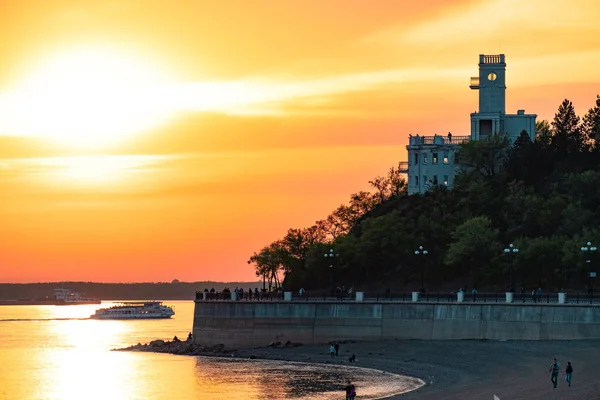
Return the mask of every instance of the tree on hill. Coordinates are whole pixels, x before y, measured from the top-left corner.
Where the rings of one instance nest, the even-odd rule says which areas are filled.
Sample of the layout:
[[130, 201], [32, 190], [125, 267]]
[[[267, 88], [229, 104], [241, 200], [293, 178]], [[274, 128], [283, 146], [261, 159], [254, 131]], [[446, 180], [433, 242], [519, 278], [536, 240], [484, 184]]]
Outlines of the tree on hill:
[[569, 153], [576, 153], [584, 149], [585, 142], [580, 125], [580, 119], [577, 115], [571, 101], [565, 99], [561, 104], [552, 122], [553, 134], [551, 143], [556, 151], [559, 151]]
[[[251, 257], [248, 263], [254, 263], [257, 274], [279, 284], [275, 277], [284, 276], [281, 284], [289, 290], [308, 289], [325, 289], [333, 285], [359, 288], [363, 290], [388, 288], [408, 291], [421, 289], [421, 279], [425, 280], [428, 291], [455, 289], [459, 286], [475, 286], [480, 290], [505, 290], [513, 273], [515, 287], [529, 289], [541, 287], [546, 291], [567, 287], [584, 292], [588, 284], [587, 267], [579, 248], [589, 241], [598, 247], [600, 239], [600, 152], [596, 141], [592, 147], [585, 142], [596, 140], [600, 105], [598, 96], [596, 106], [588, 111], [581, 125], [570, 100], [564, 100], [552, 122], [540, 121], [537, 125], [538, 134], [533, 142], [524, 134], [510, 147], [505, 136], [495, 135], [487, 140], [462, 144], [455, 161], [465, 168], [456, 178], [452, 190], [437, 185], [424, 194], [407, 195], [405, 182], [398, 166], [390, 169], [387, 175], [371, 180], [372, 192], [363, 191], [351, 195], [349, 202], [338, 207], [327, 217], [306, 229], [290, 229], [287, 234]], [[519, 250], [518, 256], [510, 259], [501, 251], [512, 242]], [[420, 245], [429, 251], [426, 258], [416, 256], [415, 251]], [[338, 255], [333, 262], [322, 255], [331, 249]]]
[[600, 95], [598, 95], [596, 101], [595, 106], [588, 110], [586, 114], [583, 119], [581, 128], [587, 144], [593, 147], [594, 151], [600, 151]]
[[475, 141], [470, 141], [462, 144], [458, 152], [459, 164], [464, 168], [467, 173], [472, 172], [478, 174], [482, 177], [491, 177], [495, 175], [502, 165], [506, 157], [509, 144], [508, 138], [504, 135], [495, 134], [483, 140]]
[[536, 121], [536, 134], [535, 141], [540, 147], [545, 148], [550, 146], [552, 141], [552, 127], [547, 120]]
[[478, 287], [480, 283], [482, 274], [484, 274], [492, 272], [492, 262], [497, 256], [502, 249], [498, 239], [498, 230], [492, 228], [490, 218], [483, 216], [470, 218], [460, 225], [453, 231], [452, 236], [453, 241], [448, 248], [445, 261], [447, 265], [454, 266], [454, 270], [460, 270], [465, 265], [469, 266], [469, 273], [471, 277], [471, 287]]

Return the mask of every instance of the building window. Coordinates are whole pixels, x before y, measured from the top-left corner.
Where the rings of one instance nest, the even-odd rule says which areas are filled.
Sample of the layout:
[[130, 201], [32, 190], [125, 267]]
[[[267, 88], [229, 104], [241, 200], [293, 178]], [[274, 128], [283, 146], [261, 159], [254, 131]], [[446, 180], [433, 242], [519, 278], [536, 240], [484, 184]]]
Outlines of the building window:
[[444, 152], [444, 157], [443, 162], [444, 164], [448, 164], [449, 162], [449, 152], [445, 151], [447, 152]]
[[449, 180], [448, 175], [444, 175], [444, 185], [447, 186], [448, 186], [449, 182]]
[[432, 153], [432, 162], [433, 164], [437, 164], [438, 162], [438, 153]]
[[426, 186], [427, 186], [427, 177], [428, 176], [424, 175], [422, 177], [423, 184]]
[[423, 164], [427, 164], [428, 162], [428, 158], [427, 154], [423, 154]]
[[433, 177], [433, 184], [436, 185], [438, 184], [438, 177], [439, 176], [435, 175]]
[[413, 177], [415, 178], [414, 180], [415, 186], [419, 186], [419, 177], [417, 176]]
[[418, 153], [414, 153], [414, 163], [416, 166], [419, 162], [419, 155]]

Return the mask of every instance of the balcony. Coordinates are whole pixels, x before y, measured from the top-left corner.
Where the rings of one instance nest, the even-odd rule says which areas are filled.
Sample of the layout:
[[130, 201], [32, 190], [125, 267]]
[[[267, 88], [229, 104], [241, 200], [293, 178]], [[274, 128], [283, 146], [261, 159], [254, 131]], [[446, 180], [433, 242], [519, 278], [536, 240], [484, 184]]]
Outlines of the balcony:
[[403, 162], [399, 162], [399, 164], [398, 169], [400, 173], [408, 173], [409, 164], [408, 161], [401, 161]]
[[458, 145], [462, 143], [468, 142], [470, 140], [470, 136], [455, 136], [451, 135], [445, 136], [438, 135], [430, 136], [420, 136], [409, 136], [409, 145], [413, 146], [414, 145]]

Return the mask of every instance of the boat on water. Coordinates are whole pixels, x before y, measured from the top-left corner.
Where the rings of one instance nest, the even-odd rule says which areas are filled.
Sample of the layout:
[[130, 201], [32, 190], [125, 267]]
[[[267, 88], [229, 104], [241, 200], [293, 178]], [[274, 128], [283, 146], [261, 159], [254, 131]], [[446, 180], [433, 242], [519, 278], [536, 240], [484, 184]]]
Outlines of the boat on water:
[[98, 309], [90, 318], [97, 319], [160, 319], [169, 318], [175, 314], [171, 307], [163, 305], [162, 302], [156, 301], [152, 301], [150, 302], [123, 302], [107, 308]]

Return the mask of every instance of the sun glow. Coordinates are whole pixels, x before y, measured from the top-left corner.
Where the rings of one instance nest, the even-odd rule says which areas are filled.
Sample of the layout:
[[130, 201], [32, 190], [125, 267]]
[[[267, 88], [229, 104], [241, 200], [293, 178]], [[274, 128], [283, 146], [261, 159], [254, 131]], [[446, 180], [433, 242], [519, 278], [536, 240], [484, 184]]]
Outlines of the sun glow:
[[77, 147], [96, 148], [115, 144], [135, 133], [151, 128], [165, 121], [169, 115], [169, 110], [162, 107], [156, 99], [160, 92], [160, 87], [166, 83], [166, 77], [149, 63], [117, 52], [97, 49], [84, 51], [72, 51], [58, 56], [31, 71], [26, 78], [16, 84], [13, 90], [0, 95], [0, 132], [20, 136], [33, 136], [46, 138]]

